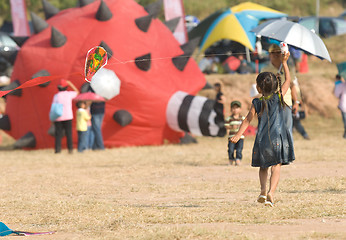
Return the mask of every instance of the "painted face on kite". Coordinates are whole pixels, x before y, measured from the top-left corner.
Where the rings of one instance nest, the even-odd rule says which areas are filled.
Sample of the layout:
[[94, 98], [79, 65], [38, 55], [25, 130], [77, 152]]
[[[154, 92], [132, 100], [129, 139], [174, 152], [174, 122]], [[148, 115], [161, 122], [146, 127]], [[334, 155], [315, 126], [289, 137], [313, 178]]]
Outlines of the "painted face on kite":
[[[69, 80], [83, 93], [90, 85], [101, 93], [108, 93], [102, 129], [105, 147], [159, 145], [165, 142], [178, 143], [186, 130], [208, 136], [224, 135], [222, 123], [215, 124], [215, 113], [213, 109], [213, 101], [193, 96], [206, 85], [204, 76], [191, 56], [199, 41], [193, 40], [180, 46], [168, 27], [157, 18], [159, 7], [150, 5], [145, 8], [139, 5], [133, 0], [104, 0], [93, 2], [82, 7], [64, 10], [45, 21], [32, 14], [35, 34], [26, 40], [17, 56], [11, 80], [12, 89], [40, 76], [47, 76], [50, 82], [12, 92], [7, 97], [6, 116], [1, 119], [0, 127], [16, 139], [17, 147], [44, 148], [54, 148], [54, 136], [49, 134], [52, 124], [49, 119], [49, 111], [53, 97], [57, 92], [58, 76]], [[77, 133], [73, 119], [73, 142], [77, 144]], [[115, 93], [107, 91], [118, 87], [119, 91]], [[92, 48], [90, 55], [86, 60], [86, 53]], [[66, 146], [64, 139], [61, 146]], [[92, 82], [87, 83], [84, 78]], [[107, 65], [102, 68], [108, 59]], [[74, 108], [73, 113], [78, 109]]]
[[85, 68], [85, 80], [88, 82], [90, 82], [92, 78], [98, 70], [99, 70], [104, 66], [107, 64], [107, 53], [105, 49], [99, 46], [98, 46], [89, 50], [87, 54]]

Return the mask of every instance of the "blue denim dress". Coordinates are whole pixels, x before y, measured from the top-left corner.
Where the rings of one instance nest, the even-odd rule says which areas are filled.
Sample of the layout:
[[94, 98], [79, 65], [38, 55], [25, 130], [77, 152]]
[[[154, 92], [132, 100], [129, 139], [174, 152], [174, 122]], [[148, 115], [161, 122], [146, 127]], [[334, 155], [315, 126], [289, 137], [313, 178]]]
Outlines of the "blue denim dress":
[[263, 102], [258, 98], [253, 99], [252, 103], [258, 116], [258, 130], [254, 144], [252, 158], [252, 167], [261, 167], [265, 168], [279, 164], [286, 165], [295, 160], [292, 136], [290, 132], [286, 127], [283, 115], [283, 107], [281, 106], [280, 99], [278, 94], [273, 94], [269, 99], [265, 100], [267, 104], [267, 108], [260, 114]]

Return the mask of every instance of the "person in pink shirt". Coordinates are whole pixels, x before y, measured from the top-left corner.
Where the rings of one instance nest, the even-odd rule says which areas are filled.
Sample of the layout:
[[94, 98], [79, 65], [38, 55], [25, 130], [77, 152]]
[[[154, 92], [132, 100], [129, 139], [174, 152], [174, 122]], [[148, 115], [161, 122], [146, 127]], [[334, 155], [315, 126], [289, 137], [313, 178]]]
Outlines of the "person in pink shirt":
[[[73, 152], [72, 129], [73, 110], [72, 109], [72, 99], [76, 97], [79, 93], [79, 91], [71, 81], [62, 79], [58, 87], [59, 92], [53, 96], [53, 103], [59, 103], [63, 104], [63, 114], [54, 121], [55, 131], [55, 153], [61, 153], [61, 143], [64, 131], [67, 139], [67, 144], [68, 152], [71, 153]], [[70, 85], [73, 91], [67, 91], [67, 89]]]
[[335, 79], [335, 83], [334, 94], [338, 99], [339, 97], [339, 103], [338, 108], [340, 109], [342, 116], [344, 127], [344, 131], [343, 138], [345, 138], [346, 140], [346, 83], [343, 77], [339, 75], [336, 75]]

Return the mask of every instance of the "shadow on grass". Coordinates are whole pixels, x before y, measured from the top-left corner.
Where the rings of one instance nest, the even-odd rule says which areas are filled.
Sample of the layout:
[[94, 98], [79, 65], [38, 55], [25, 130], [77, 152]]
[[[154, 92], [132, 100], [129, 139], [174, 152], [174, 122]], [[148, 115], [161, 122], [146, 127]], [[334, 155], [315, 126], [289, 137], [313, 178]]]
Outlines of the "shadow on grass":
[[282, 191], [280, 192], [293, 193], [328, 193], [341, 194], [345, 194], [345, 190], [333, 188], [326, 188], [328, 189], [323, 189], [307, 190], [296, 190], [286, 191]]
[[3, 145], [5, 146], [0, 146], [0, 151], [11, 151], [18, 150], [12, 145]]
[[173, 205], [144, 205], [142, 204], [138, 205], [134, 204], [136, 205], [130, 205], [131, 207], [142, 208], [158, 208], [162, 209], [169, 208], [199, 208], [203, 206], [191, 204]]

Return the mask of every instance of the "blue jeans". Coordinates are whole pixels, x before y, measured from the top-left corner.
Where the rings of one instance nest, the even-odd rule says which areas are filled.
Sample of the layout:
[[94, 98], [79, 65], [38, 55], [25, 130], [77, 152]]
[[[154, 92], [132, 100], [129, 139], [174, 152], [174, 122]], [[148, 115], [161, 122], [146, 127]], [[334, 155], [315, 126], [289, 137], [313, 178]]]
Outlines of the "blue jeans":
[[92, 130], [92, 126], [88, 126], [87, 130], [88, 138], [88, 149], [92, 149], [94, 142], [94, 134]]
[[343, 121], [344, 125], [344, 133], [343, 137], [346, 138], [346, 112], [343, 112], [341, 111]]
[[92, 129], [94, 136], [94, 143], [92, 149], [94, 150], [98, 149], [103, 150], [104, 148], [104, 144], [103, 140], [102, 131], [101, 129], [104, 116], [103, 112], [102, 114], [93, 114], [91, 119], [92, 125]]
[[293, 126], [304, 138], [308, 137], [308, 135], [300, 121], [300, 119], [298, 118], [293, 117]]
[[88, 132], [86, 131], [77, 131], [78, 135], [78, 152], [82, 152], [87, 149], [88, 149]]
[[[238, 159], [241, 160], [242, 158], [242, 154], [244, 139], [241, 139], [236, 143], [235, 144], [230, 141], [228, 143], [228, 150], [229, 160], [234, 160]], [[236, 150], [236, 158], [234, 158], [234, 150]]]

